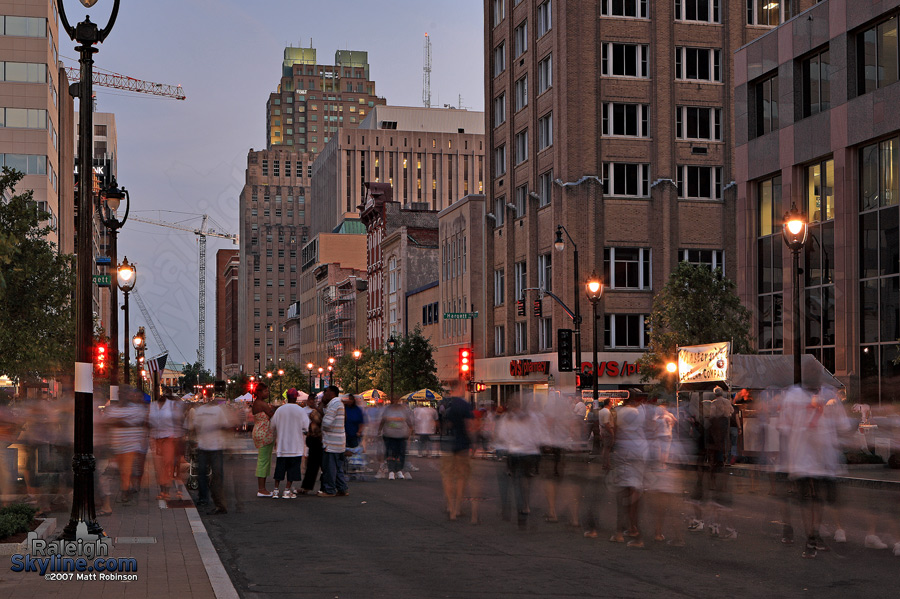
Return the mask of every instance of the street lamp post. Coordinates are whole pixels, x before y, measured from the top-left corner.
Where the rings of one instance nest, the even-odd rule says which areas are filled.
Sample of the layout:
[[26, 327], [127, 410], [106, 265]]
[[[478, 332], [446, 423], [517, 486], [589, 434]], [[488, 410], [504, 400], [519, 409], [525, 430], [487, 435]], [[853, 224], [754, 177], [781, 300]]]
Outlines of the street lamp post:
[[308, 371], [309, 379], [309, 390], [312, 395], [313, 392], [313, 372], [314, 364], [312, 363], [307, 363], [306, 366]]
[[284, 369], [279, 369], [277, 372], [278, 376], [279, 388], [279, 395], [280, 397], [283, 391], [282, 384], [282, 380], [285, 373]]
[[336, 358], [330, 356], [327, 360], [328, 364], [327, 368], [329, 373], [329, 385], [333, 385], [333, 375], [334, 365], [336, 362]]
[[359, 360], [363, 352], [357, 349], [352, 352], [354, 358], [355, 368], [355, 394], [359, 395], [359, 371], [358, 373]]
[[[324, 376], [324, 367], [318, 367], [319, 383], [322, 387], [323, 389], [324, 387], [324, 382], [323, 384]], [[319, 388], [318, 386], [317, 389]]]
[[555, 249], [560, 252], [565, 249], [565, 243], [562, 236], [563, 231], [573, 247], [574, 269], [574, 291], [573, 296], [574, 308], [574, 333], [576, 372], [581, 372], [582, 355], [581, 338], [581, 323], [579, 289], [581, 283], [579, 273], [579, 259], [577, 246], [565, 227], [558, 224], [556, 232], [556, 239], [554, 245]]
[[[109, 232], [110, 237], [107, 254], [110, 261], [108, 271], [110, 275], [117, 274], [112, 272], [116, 267], [118, 261], [117, 256], [117, 242], [118, 230], [125, 225], [130, 209], [130, 196], [125, 188], [119, 188], [114, 178], [111, 188], [104, 190], [102, 202], [98, 202], [97, 208], [101, 221]], [[110, 399], [114, 401], [118, 400], [119, 379], [118, 326], [118, 285], [110, 283], [110, 310], [109, 335], [111, 342]], [[124, 198], [127, 202], [125, 214], [120, 222], [116, 217], [116, 212]], [[122, 343], [127, 345], [127, 334]]]
[[390, 392], [389, 397], [390, 401], [393, 401], [394, 395], [394, 355], [396, 348], [396, 339], [392, 333], [386, 344], [390, 357]]
[[124, 299], [123, 307], [124, 313], [124, 337], [125, 341], [123, 345], [125, 362], [124, 367], [124, 371], [125, 377], [124, 381], [127, 386], [130, 382], [129, 377], [129, 365], [130, 355], [129, 344], [126, 342], [129, 337], [129, 305], [128, 300], [129, 294], [135, 286], [136, 280], [136, 265], [128, 263], [126, 256], [121, 264], [117, 268], [117, 278], [116, 283], [119, 289], [123, 291]]
[[598, 370], [598, 327], [597, 323], [599, 318], [598, 311], [598, 307], [603, 291], [603, 283], [594, 271], [585, 285], [588, 298], [592, 304], [593, 318], [593, 367], [593, 400], [595, 407], [599, 401]]
[[[103, 529], [96, 519], [94, 496], [94, 475], [96, 460], [93, 454], [93, 366], [92, 362], [93, 322], [91, 275], [93, 264], [92, 241], [93, 210], [91, 209], [93, 192], [93, 114], [92, 87], [94, 46], [106, 39], [115, 23], [119, 7], [119, 0], [115, 0], [107, 27], [101, 29], [87, 17], [74, 27], [67, 20], [63, 0], [58, 0], [58, 10], [61, 22], [69, 37], [80, 45], [76, 48], [80, 53], [80, 80], [76, 87], [79, 100], [78, 211], [76, 230], [78, 242], [77, 253], [75, 305], [76, 309], [76, 355], [74, 388], [75, 396], [73, 450], [73, 495], [70, 519], [63, 531], [63, 538], [75, 541], [79, 522], [86, 523], [89, 534], [103, 535]], [[97, 0], [80, 0], [87, 9]]]
[[[145, 347], [145, 335], [143, 327], [139, 327], [138, 331], [132, 339], [132, 344], [135, 349], [135, 358], [136, 362], [135, 366], [137, 374], [135, 378], [137, 384], [143, 392], [143, 363], [142, 354]], [[127, 340], [125, 344], [127, 347]]]
[[794, 365], [794, 385], [800, 385], [802, 381], [801, 364], [801, 355], [800, 294], [800, 275], [799, 256], [808, 238], [808, 224], [802, 213], [798, 209], [794, 203], [791, 210], [784, 214], [782, 234], [785, 242], [793, 255], [793, 321]]

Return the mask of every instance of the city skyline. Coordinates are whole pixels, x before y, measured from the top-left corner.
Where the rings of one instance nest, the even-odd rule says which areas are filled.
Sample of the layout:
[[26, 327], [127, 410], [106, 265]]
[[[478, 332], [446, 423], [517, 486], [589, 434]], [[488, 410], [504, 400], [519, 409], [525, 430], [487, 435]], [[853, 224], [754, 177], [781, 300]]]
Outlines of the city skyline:
[[[130, 190], [134, 211], [169, 210], [208, 214], [236, 234], [238, 227], [238, 198], [243, 182], [247, 151], [265, 148], [265, 101], [278, 84], [285, 46], [314, 46], [324, 58], [340, 49], [367, 50], [377, 93], [392, 105], [421, 106], [424, 33], [432, 37], [432, 106], [458, 105], [460, 94], [467, 109], [483, 110], [481, 3], [471, 0], [461, 3], [430, 3], [426, 8], [410, 2], [388, 2], [375, 11], [360, 2], [342, 2], [349, 12], [369, 11], [367, 18], [338, 23], [329, 17], [331, 6], [281, 1], [269, 3], [269, 14], [282, 15], [296, 11], [307, 25], [293, 26], [286, 18], [266, 23], [254, 9], [235, 2], [215, 3], [216, 14], [204, 14], [213, 4], [209, 2], [178, 3], [167, 1], [151, 6], [123, 4], [114, 32], [95, 55], [95, 68], [159, 83], [183, 85], [187, 100], [183, 102], [95, 86], [98, 111], [115, 113], [119, 126], [119, 183]], [[134, 221], [127, 223], [120, 236], [119, 254], [138, 264], [138, 286], [175, 361], [195, 361], [197, 342], [198, 254], [196, 236]], [[224, 240], [208, 239], [206, 367], [214, 365], [214, 254], [219, 249], [237, 247]], [[163, 212], [132, 212], [133, 216], [173, 222], [181, 222], [188, 216]], [[73, 41], [60, 39], [60, 54], [66, 66], [77, 66]], [[226, 43], [216, 31], [249, 39], [246, 44]], [[145, 323], [139, 311], [131, 310], [131, 329]], [[89, 12], [93, 20], [104, 21], [103, 3]], [[70, 19], [82, 19], [84, 9], [70, 7]], [[159, 32], [167, 27], [169, 42], [161, 47]], [[155, 339], [148, 339], [151, 354], [156, 346]], [[183, 224], [199, 226], [199, 218]], [[196, 27], [206, 19], [212, 26]]]

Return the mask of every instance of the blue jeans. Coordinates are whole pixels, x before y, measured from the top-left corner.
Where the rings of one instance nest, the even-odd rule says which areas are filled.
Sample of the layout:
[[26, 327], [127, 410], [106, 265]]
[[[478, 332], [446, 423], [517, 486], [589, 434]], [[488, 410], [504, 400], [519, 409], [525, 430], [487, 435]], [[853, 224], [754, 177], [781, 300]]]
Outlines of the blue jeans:
[[[198, 463], [199, 473], [198, 477], [199, 487], [199, 500], [204, 501], [209, 501], [211, 492], [213, 502], [216, 508], [226, 510], [226, 504], [224, 494], [224, 450], [198, 450]], [[207, 479], [208, 475], [212, 478], [211, 482]]]
[[337, 492], [344, 492], [348, 491], [348, 485], [345, 473], [345, 456], [343, 452], [339, 453], [324, 452], [322, 461], [321, 490], [325, 493], [333, 494]]

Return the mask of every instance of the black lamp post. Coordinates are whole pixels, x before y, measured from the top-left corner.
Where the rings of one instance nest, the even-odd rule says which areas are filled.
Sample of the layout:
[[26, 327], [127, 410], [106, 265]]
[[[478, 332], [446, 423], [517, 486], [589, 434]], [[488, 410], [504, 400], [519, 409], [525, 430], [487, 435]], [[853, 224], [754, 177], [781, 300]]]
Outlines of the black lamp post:
[[390, 355], [390, 392], [389, 397], [390, 401], [393, 401], [394, 395], [394, 355], [396, 348], [397, 341], [392, 333], [386, 344], [387, 350]]
[[[69, 89], [79, 97], [79, 148], [78, 159], [79, 179], [77, 205], [78, 211], [76, 231], [78, 240], [77, 251], [77, 273], [75, 298], [76, 312], [76, 340], [74, 434], [72, 467], [73, 471], [73, 495], [70, 519], [63, 531], [63, 538], [75, 541], [79, 522], [85, 522], [89, 534], [103, 535], [103, 529], [96, 519], [94, 496], [94, 474], [96, 462], [93, 452], [93, 366], [92, 362], [93, 322], [91, 275], [93, 264], [92, 246], [93, 202], [93, 103], [92, 99], [93, 53], [98, 51], [93, 47], [106, 39], [115, 23], [119, 7], [119, 0], [115, 0], [109, 21], [105, 28], [101, 29], [87, 17], [74, 27], [68, 22], [63, 1], [58, 0], [58, 10], [61, 22], [69, 37], [80, 45], [75, 48], [80, 52], [80, 82]], [[80, 0], [87, 9], [97, 0]]]
[[123, 345], [125, 361], [124, 368], [124, 372], [125, 376], [124, 381], [127, 386], [130, 382], [129, 377], [129, 367], [130, 355], [129, 344], [126, 342], [129, 337], [129, 305], [128, 300], [129, 294], [135, 286], [136, 280], [136, 265], [128, 263], [126, 256], [121, 264], [117, 268], [117, 278], [116, 283], [119, 289], [123, 291], [124, 299], [123, 305], [124, 315], [124, 337], [125, 341]]
[[801, 361], [801, 343], [800, 286], [800, 277], [799, 256], [808, 238], [808, 224], [802, 213], [798, 209], [794, 203], [791, 210], [784, 214], [782, 235], [786, 244], [793, 254], [793, 333], [794, 355], [794, 384], [799, 386], [802, 382]]
[[562, 236], [564, 232], [573, 247], [574, 269], [574, 291], [573, 296], [574, 308], [574, 333], [576, 372], [581, 372], [582, 355], [581, 336], [581, 324], [579, 286], [580, 284], [578, 248], [574, 241], [564, 226], [558, 224], [556, 232], [556, 238], [554, 246], [557, 251], [562, 252], [565, 248], [565, 243]]
[[[319, 384], [323, 390], [324, 388], [324, 373], [325, 371], [324, 367], [318, 367], [319, 383]], [[319, 388], [318, 386], [317, 389]]]
[[327, 368], [328, 372], [328, 379], [329, 385], [333, 385], [333, 377], [334, 365], [337, 359], [333, 357], [329, 357], [327, 360], [328, 364]]
[[309, 388], [311, 395], [313, 392], [313, 372], [314, 364], [312, 363], [307, 363], [306, 366], [308, 371], [309, 379]]
[[283, 375], [284, 377], [285, 372], [282, 368], [277, 371], [279, 386], [279, 396], [281, 396], [283, 391], [282, 385], [283, 385], [282, 381]]
[[593, 317], [593, 388], [593, 406], [598, 405], [599, 398], [598, 373], [598, 327], [597, 323], [599, 318], [598, 311], [598, 307], [603, 291], [603, 283], [594, 271], [585, 286], [587, 295], [592, 305]]
[[[98, 201], [97, 209], [102, 223], [108, 229], [110, 238], [107, 252], [110, 262], [108, 272], [111, 278], [117, 274], [114, 270], [117, 264], [117, 240], [118, 230], [124, 225], [127, 220], [130, 209], [130, 196], [125, 188], [119, 188], [114, 178], [110, 189], [103, 190], [102, 201]], [[110, 313], [109, 334], [111, 342], [110, 397], [113, 401], [118, 400], [119, 376], [118, 327], [118, 285], [111, 282], [110, 287]], [[116, 217], [116, 212], [124, 198], [127, 202], [124, 217], [120, 222]], [[127, 335], [123, 342], [127, 345]]]
[[141, 325], [132, 340], [132, 344], [135, 349], [136, 371], [136, 384], [143, 392], [144, 366], [144, 353], [146, 340], [145, 329]]
[[359, 371], [358, 373], [359, 360], [363, 352], [357, 349], [352, 352], [354, 358], [355, 368], [355, 394], [359, 395]]

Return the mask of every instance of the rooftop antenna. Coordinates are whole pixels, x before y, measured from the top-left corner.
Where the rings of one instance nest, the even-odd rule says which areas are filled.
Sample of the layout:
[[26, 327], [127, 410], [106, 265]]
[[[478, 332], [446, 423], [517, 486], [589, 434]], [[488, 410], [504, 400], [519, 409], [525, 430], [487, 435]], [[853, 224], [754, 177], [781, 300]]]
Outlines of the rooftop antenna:
[[431, 49], [431, 41], [426, 31], [425, 35], [424, 50], [423, 81], [423, 103], [426, 108], [431, 108], [431, 100], [430, 77], [432, 68]]

